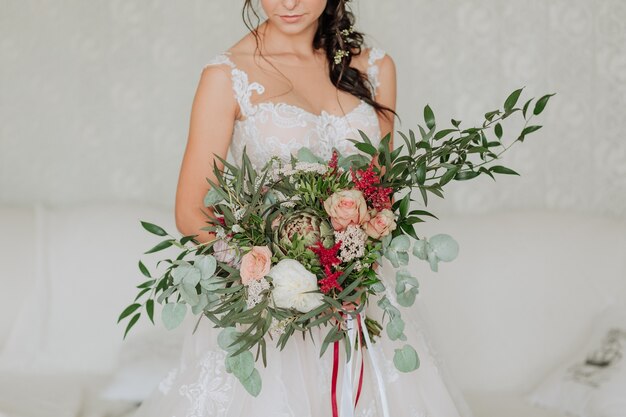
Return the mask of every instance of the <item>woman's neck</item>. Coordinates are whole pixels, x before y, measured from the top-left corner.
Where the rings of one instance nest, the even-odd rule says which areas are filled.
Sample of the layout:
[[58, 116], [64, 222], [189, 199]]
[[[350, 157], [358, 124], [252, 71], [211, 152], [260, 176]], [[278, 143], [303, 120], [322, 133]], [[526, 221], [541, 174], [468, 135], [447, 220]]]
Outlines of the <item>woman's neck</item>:
[[299, 33], [295, 34], [289, 34], [278, 30], [268, 19], [258, 27], [258, 32], [260, 36], [260, 44], [263, 54], [273, 56], [291, 56], [302, 59], [310, 58], [315, 56], [316, 52], [313, 47], [313, 42], [317, 29], [317, 25], [313, 25]]

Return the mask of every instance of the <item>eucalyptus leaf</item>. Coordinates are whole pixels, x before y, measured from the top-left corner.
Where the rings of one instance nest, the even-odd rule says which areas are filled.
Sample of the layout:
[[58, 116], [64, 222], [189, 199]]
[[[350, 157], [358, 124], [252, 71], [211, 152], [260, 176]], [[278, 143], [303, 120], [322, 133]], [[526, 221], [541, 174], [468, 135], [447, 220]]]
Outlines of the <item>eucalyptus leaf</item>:
[[230, 353], [234, 352], [240, 348], [241, 341], [233, 345], [237, 339], [241, 334], [233, 327], [225, 327], [218, 335], [218, 344], [221, 348]]
[[394, 238], [389, 245], [385, 251], [384, 255], [392, 264], [396, 269], [401, 265], [407, 265], [409, 260], [408, 251], [410, 247], [410, 238], [405, 235], [401, 235]]
[[396, 316], [391, 319], [388, 323], [386, 327], [387, 334], [391, 340], [395, 340], [400, 339], [403, 334], [405, 326], [404, 322], [400, 316]]
[[252, 396], [257, 397], [262, 389], [262, 381], [258, 370], [254, 369], [250, 377], [242, 381], [240, 381], [244, 387]]
[[217, 266], [217, 261], [215, 257], [211, 255], [197, 255], [194, 260], [194, 266], [201, 271], [201, 279], [207, 279], [211, 278], [214, 274], [216, 270]]
[[416, 287], [412, 287], [407, 291], [400, 294], [396, 296], [398, 304], [405, 308], [410, 307], [415, 303], [416, 295], [418, 294], [418, 290]]
[[184, 282], [178, 285], [178, 289], [181, 296], [186, 303], [192, 306], [196, 305], [199, 301], [199, 297], [196, 290], [195, 286], [189, 285]]
[[224, 201], [223, 195], [214, 187], [211, 187], [206, 194], [203, 201], [205, 207], [208, 207], [213, 206], [223, 201]]
[[162, 321], [165, 326], [168, 330], [172, 330], [179, 326], [182, 322], [187, 312], [187, 305], [183, 303], [167, 303], [163, 308], [161, 314]]
[[459, 250], [459, 245], [457, 241], [450, 235], [441, 233], [433, 236], [429, 239], [429, 243], [435, 252], [440, 261], [449, 262], [453, 260], [458, 256]]
[[300, 162], [317, 163], [326, 164], [327, 162], [322, 158], [314, 154], [310, 149], [306, 147], [303, 147], [298, 150], [297, 154], [297, 158]]
[[413, 347], [407, 344], [400, 349], [395, 349], [393, 361], [395, 366], [399, 371], [404, 372], [410, 372], [415, 370], [420, 367], [420, 363], [419, 358], [417, 353]]
[[228, 356], [226, 360], [231, 371], [238, 379], [242, 381], [250, 377], [254, 369], [254, 358], [253, 354], [249, 351], [245, 351], [235, 356]]

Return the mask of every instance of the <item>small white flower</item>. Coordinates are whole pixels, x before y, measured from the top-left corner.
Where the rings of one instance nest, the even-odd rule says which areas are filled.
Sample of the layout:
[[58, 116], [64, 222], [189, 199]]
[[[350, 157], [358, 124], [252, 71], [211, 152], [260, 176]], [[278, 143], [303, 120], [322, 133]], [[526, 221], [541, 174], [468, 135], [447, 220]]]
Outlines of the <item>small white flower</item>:
[[357, 260], [354, 264], [354, 270], [358, 272], [362, 270], [364, 267], [364, 266], [360, 260]]
[[248, 309], [253, 307], [263, 300], [262, 292], [270, 288], [270, 284], [264, 277], [259, 280], [255, 280], [251, 281], [248, 285], [248, 296], [246, 302]]
[[288, 319], [280, 320], [280, 321], [273, 317], [272, 320], [269, 330], [270, 335], [274, 338], [280, 337], [285, 331], [286, 327], [287, 326], [289, 321]]
[[246, 209], [242, 207], [235, 210], [233, 213], [234, 216], [236, 221], [240, 221], [245, 213]]
[[226, 237], [226, 233], [224, 228], [220, 226], [217, 226], [216, 229], [215, 234], [216, 232], [216, 237], [219, 239], [225, 239]]
[[350, 225], [343, 231], [334, 231], [335, 241], [341, 241], [339, 257], [343, 262], [349, 262], [355, 259], [363, 257], [365, 253], [365, 242], [367, 238], [367, 235], [359, 225]]
[[285, 258], [274, 265], [267, 275], [273, 279], [274, 288], [272, 292], [274, 302], [277, 307], [288, 309], [292, 308], [305, 313], [323, 305], [323, 299], [322, 294], [318, 293], [307, 293], [310, 291], [318, 290], [317, 277], [296, 260]]
[[235, 233], [242, 233], [244, 231], [242, 227], [238, 224], [234, 224], [231, 228], [231, 230]]

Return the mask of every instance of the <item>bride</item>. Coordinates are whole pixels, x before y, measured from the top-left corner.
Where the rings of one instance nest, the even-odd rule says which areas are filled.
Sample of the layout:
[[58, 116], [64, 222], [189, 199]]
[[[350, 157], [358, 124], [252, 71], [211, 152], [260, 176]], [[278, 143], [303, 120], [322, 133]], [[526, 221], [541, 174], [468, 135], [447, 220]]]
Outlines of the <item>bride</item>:
[[[192, 108], [188, 140], [179, 177], [175, 211], [177, 228], [185, 235], [196, 234], [199, 242], [211, 241], [215, 235], [199, 229], [207, 225], [202, 201], [208, 189], [206, 177], [213, 179], [214, 154], [226, 158], [229, 149], [235, 161], [239, 163], [244, 147], [255, 168], [261, 168], [271, 156], [278, 155], [285, 160], [302, 147], [307, 147], [323, 158], [330, 159], [334, 147], [343, 154], [358, 152], [347, 138], [357, 138], [360, 129], [377, 145], [381, 137], [393, 131], [396, 97], [396, 75], [393, 59], [378, 48], [365, 48], [362, 34], [354, 30], [354, 17], [347, 7], [348, 0], [261, 0], [260, 4], [267, 19], [260, 24], [251, 0], [245, 0], [243, 17], [251, 32], [226, 51], [212, 58], [202, 70]], [[201, 320], [193, 333], [196, 319], [189, 322], [180, 361], [136, 411], [133, 417], [331, 417], [331, 390], [332, 354], [318, 355], [322, 332], [313, 340], [293, 337], [282, 352], [268, 342], [268, 368], [256, 363], [264, 384], [259, 397], [252, 397], [224, 367], [225, 352], [216, 344], [218, 331], [208, 320]], [[395, 346], [384, 334], [365, 355], [362, 391], [353, 416], [372, 417], [454, 417], [471, 415], [465, 401], [450, 382], [424, 330], [425, 322], [418, 300], [415, 306], [404, 312], [408, 341], [418, 352], [421, 363], [417, 370], [409, 373], [398, 373], [392, 362]], [[392, 286], [393, 268], [384, 262], [378, 270], [382, 280]], [[381, 319], [378, 307], [374, 303], [366, 308], [369, 316]]]

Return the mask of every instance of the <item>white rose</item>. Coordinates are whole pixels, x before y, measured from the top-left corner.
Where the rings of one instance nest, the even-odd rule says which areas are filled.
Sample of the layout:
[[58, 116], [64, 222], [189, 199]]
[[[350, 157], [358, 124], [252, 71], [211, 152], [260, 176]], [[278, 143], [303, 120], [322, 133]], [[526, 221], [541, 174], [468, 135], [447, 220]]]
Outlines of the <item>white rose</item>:
[[274, 302], [277, 307], [289, 309], [292, 308], [304, 313], [312, 310], [322, 305], [324, 300], [321, 293], [307, 293], [305, 292], [318, 290], [317, 277], [309, 271], [300, 263], [293, 259], [283, 259], [271, 268], [268, 274], [273, 280], [274, 288], [272, 292]]

